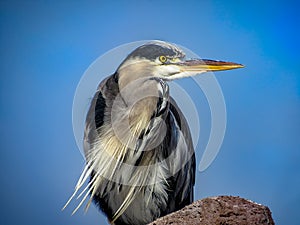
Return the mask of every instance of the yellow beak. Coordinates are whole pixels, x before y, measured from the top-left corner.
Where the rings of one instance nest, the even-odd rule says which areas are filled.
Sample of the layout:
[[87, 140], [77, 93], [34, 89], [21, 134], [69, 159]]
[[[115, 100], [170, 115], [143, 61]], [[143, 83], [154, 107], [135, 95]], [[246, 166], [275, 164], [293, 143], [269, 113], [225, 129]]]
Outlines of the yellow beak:
[[245, 67], [241, 64], [230, 62], [219, 61], [213, 60], [201, 59], [203, 60], [197, 59], [193, 59], [191, 60], [187, 60], [183, 62], [181, 62], [177, 64], [182, 70], [182, 71], [193, 72], [215, 71], [231, 70], [232, 69], [242, 68]]

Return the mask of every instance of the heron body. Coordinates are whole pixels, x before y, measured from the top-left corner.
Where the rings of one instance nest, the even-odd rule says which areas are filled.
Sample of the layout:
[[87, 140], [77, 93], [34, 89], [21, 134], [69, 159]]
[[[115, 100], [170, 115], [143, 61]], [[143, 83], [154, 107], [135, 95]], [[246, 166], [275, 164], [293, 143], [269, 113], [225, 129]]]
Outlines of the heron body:
[[105, 214], [111, 223], [116, 225], [123, 224], [139, 225], [146, 224], [164, 215], [180, 209], [193, 201], [193, 188], [195, 181], [195, 155], [190, 132], [187, 121], [174, 100], [169, 93], [169, 87], [167, 83], [170, 80], [186, 77], [213, 70], [223, 70], [243, 67], [239, 64], [208, 60], [185, 60], [185, 54], [175, 45], [160, 41], [156, 41], [140, 46], [127, 56], [115, 73], [101, 82], [92, 100], [86, 119], [86, 124], [84, 136], [84, 147], [86, 162], [86, 167], [76, 186], [72, 199], [89, 177], [90, 181], [81, 194], [86, 193], [81, 203], [90, 195], [90, 200], [87, 206], [93, 201]]

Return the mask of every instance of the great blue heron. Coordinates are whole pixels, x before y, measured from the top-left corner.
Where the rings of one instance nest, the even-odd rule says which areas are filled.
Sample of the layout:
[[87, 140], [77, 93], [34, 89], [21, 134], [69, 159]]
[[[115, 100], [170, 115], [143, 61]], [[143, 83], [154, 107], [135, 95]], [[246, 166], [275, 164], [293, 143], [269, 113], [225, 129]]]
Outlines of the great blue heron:
[[236, 63], [199, 59], [185, 60], [185, 54], [175, 45], [160, 41], [153, 41], [139, 47], [129, 54], [117, 69], [115, 73], [101, 82], [90, 106], [86, 119], [84, 138], [84, 147], [86, 162], [86, 166], [68, 203], [82, 187], [86, 180], [91, 179], [78, 197], [84, 194], [83, 200], [74, 211], [75, 212], [90, 194], [90, 199], [87, 208], [93, 200], [107, 216], [111, 224], [121, 224], [140, 225], [149, 223], [159, 217], [180, 209], [193, 201], [193, 188], [195, 180], [195, 156], [190, 131], [186, 120], [173, 98], [169, 94], [168, 81], [180, 78], [192, 76], [209, 71], [218, 71], [244, 67]]

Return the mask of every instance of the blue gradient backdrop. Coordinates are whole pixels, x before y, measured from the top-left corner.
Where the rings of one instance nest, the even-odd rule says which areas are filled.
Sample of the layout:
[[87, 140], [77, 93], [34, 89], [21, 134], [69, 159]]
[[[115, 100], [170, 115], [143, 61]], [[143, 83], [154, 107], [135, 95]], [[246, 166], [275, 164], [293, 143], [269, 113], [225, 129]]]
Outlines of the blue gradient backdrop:
[[[84, 161], [76, 145], [72, 130], [71, 113], [73, 96], [78, 82], [86, 69], [97, 57], [114, 47], [129, 42], [147, 39], [160, 39], [180, 44], [192, 50], [202, 57], [234, 61], [245, 64], [246, 68], [234, 71], [217, 73], [216, 76], [222, 88], [227, 105], [228, 121], [225, 139], [220, 152], [213, 164], [204, 172], [197, 172], [196, 198], [219, 195], [238, 195], [269, 206], [272, 211], [276, 224], [296, 225], [300, 220], [300, 150], [300, 47], [298, 6], [296, 1], [144, 1], [139, 3], [135, 1], [121, 1], [112, 3], [108, 1], [75, 2], [65, 1], [58, 3], [50, 1], [0, 1], [1, 52], [0, 92], [1, 156], [0, 223], [4, 225], [106, 224], [106, 219], [93, 206], [85, 216], [81, 209], [75, 216], [70, 216], [73, 205], [65, 211], [61, 212], [61, 208], [69, 196], [82, 169]], [[199, 162], [201, 149], [197, 156]]]

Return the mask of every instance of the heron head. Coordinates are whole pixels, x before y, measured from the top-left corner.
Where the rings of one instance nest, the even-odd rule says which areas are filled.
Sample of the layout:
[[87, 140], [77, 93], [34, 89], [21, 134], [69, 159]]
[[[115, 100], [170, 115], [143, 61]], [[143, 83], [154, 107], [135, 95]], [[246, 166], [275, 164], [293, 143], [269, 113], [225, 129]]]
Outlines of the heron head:
[[127, 71], [122, 74], [130, 74], [129, 76], [133, 77], [134, 79], [144, 77], [156, 77], [160, 78], [164, 80], [172, 80], [180, 78], [188, 77], [207, 72], [212, 71], [219, 71], [241, 68], [245, 66], [236, 63], [212, 60], [202, 59], [185, 59], [185, 53], [179, 48], [176, 45], [161, 41], [152, 41], [141, 46], [131, 52], [119, 67], [117, 72]]

